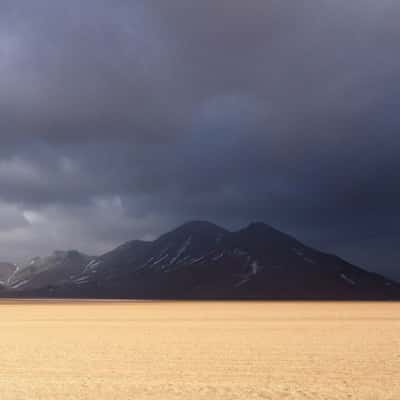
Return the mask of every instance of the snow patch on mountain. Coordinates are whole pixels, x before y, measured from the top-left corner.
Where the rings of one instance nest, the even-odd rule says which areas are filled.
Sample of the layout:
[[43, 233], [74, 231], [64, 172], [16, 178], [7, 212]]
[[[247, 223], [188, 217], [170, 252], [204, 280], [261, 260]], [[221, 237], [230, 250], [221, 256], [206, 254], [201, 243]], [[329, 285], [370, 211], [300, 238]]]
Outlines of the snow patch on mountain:
[[28, 280], [25, 280], [18, 282], [12, 285], [11, 287], [12, 289], [16, 289], [21, 287], [25, 285], [30, 281]]
[[292, 251], [297, 255], [301, 257], [305, 256], [304, 255], [304, 251], [302, 249], [296, 248], [292, 248]]
[[223, 258], [225, 254], [226, 253], [223, 252], [219, 253], [212, 258], [212, 261], [217, 261]]
[[251, 269], [251, 273], [252, 275], [256, 275], [261, 269], [262, 268], [258, 262], [259, 261], [255, 260], [250, 264]]
[[186, 252], [189, 247], [191, 243], [192, 238], [190, 235], [178, 250], [176, 255], [171, 259], [169, 263], [170, 265], [173, 264], [179, 260], [182, 255]]
[[95, 271], [97, 267], [102, 263], [100, 262], [102, 261], [94, 259], [96, 260], [93, 260], [86, 265], [83, 270], [82, 273], [86, 273], [90, 271]]
[[356, 282], [347, 276], [343, 273], [341, 274], [340, 275], [340, 276], [343, 280], [349, 284], [354, 286], [355, 284], [356, 286]]

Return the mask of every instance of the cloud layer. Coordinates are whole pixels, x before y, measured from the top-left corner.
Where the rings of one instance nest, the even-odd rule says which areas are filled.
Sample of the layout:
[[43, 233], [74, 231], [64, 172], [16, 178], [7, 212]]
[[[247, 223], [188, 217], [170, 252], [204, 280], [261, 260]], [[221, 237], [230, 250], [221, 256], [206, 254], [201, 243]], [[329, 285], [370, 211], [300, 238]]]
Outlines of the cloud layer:
[[0, 258], [17, 260], [59, 248], [73, 247], [94, 253], [105, 251], [126, 239], [152, 237], [190, 218], [204, 218], [235, 228], [251, 220], [263, 220], [292, 233], [307, 242], [342, 255], [359, 264], [400, 279], [399, 265], [400, 143], [400, 78], [400, 4], [390, 0], [297, 1], [217, 0], [192, 3], [183, 0], [159, 1], [49, 1], [6, 0], [0, 3]]

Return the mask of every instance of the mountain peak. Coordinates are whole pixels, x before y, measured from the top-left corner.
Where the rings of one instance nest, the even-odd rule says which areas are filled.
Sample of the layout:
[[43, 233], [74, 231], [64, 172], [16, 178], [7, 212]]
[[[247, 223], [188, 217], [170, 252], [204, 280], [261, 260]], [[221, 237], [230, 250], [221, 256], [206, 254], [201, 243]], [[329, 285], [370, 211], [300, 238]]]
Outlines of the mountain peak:
[[55, 250], [52, 255], [53, 256], [58, 258], [67, 257], [74, 257], [87, 256], [77, 250], [72, 249], [70, 250]]
[[197, 231], [214, 230], [225, 231], [225, 229], [213, 223], [203, 220], [194, 220], [192, 221], [188, 221], [176, 229], [180, 229], [185, 230]]
[[294, 245], [296, 244], [300, 244], [295, 238], [283, 232], [278, 230], [271, 226], [262, 222], [252, 222], [246, 227], [236, 232], [239, 236], [240, 240], [244, 240], [249, 241], [253, 243], [264, 243], [266, 247], [269, 245], [276, 246], [277, 244], [282, 245], [288, 246], [290, 244]]
[[287, 236], [287, 235], [278, 230], [271, 226], [265, 223], [256, 221], [258, 222], [251, 222], [248, 226], [241, 230], [241, 232], [249, 232], [253, 234], [262, 235], [268, 234], [271, 235], [282, 235]]
[[263, 222], [259, 221], [255, 221], [250, 223], [249, 223], [246, 229], [253, 230], [269, 229], [273, 229], [272, 227]]
[[207, 221], [198, 220], [195, 220], [184, 223], [184, 224], [165, 234], [160, 237], [161, 238], [169, 237], [174, 236], [185, 236], [189, 235], [214, 236], [224, 234], [228, 232], [223, 228], [217, 225]]

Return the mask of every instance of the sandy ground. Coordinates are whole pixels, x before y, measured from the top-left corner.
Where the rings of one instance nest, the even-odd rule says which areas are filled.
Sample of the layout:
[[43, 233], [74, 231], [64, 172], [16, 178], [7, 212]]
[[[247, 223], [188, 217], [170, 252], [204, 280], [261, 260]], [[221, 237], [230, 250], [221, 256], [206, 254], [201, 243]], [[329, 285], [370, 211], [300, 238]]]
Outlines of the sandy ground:
[[400, 399], [400, 303], [288, 303], [140, 302], [51, 302], [1, 301], [0, 309], [0, 399], [5, 400], [32, 399], [92, 399], [100, 400], [123, 399], [306, 399]]

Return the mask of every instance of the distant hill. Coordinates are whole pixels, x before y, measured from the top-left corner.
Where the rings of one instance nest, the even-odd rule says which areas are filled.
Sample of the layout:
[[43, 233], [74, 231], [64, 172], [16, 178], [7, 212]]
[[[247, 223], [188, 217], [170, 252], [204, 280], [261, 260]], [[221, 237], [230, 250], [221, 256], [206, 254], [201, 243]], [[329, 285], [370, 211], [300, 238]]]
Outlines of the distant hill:
[[36, 257], [32, 259], [25, 265], [20, 266], [8, 279], [7, 284], [10, 289], [17, 289], [20, 291], [28, 289], [38, 289], [46, 287], [50, 285], [64, 285], [73, 282], [74, 277], [81, 274], [86, 264], [90, 262], [93, 258], [74, 250], [69, 251], [56, 251], [51, 255], [47, 257]]
[[303, 244], [294, 238], [263, 223], [252, 223], [242, 230], [231, 232], [209, 222], [195, 221], [185, 224], [153, 241], [131, 241], [99, 257], [86, 256], [76, 251], [56, 252], [50, 257], [33, 259], [30, 264], [16, 272], [2, 293], [8, 296], [72, 297], [95, 298], [143, 298], [166, 299], [308, 299], [369, 300], [400, 299], [400, 285], [380, 275], [368, 272], [345, 261], [336, 256], [320, 252]]
[[3, 285], [7, 285], [8, 281], [12, 275], [16, 272], [17, 268], [17, 266], [13, 264], [4, 262], [0, 262], [0, 285], [5, 286]]

